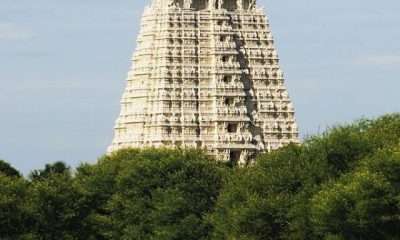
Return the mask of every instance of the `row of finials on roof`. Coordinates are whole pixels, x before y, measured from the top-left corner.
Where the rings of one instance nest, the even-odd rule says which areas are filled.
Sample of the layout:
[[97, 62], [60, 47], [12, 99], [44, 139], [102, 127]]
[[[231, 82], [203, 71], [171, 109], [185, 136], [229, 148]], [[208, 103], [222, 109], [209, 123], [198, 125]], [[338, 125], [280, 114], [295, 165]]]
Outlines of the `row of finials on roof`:
[[[238, 10], [252, 10], [256, 8], [256, 0], [164, 0], [164, 6], [188, 9], [194, 9], [198, 10], [209, 9], [215, 9]], [[156, 0], [157, 3], [161, 0]]]

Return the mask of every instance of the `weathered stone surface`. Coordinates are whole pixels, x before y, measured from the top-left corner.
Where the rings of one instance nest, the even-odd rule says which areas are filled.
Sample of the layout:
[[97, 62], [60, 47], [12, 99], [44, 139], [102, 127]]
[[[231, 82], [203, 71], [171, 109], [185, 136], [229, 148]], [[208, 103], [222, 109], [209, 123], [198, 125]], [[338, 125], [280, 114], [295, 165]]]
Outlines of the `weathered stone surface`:
[[267, 17], [262, 9], [257, 8], [255, 0], [154, 0], [145, 10], [141, 24], [141, 29], [137, 42], [137, 48], [132, 60], [133, 64], [128, 76], [128, 83], [121, 102], [121, 112], [115, 127], [115, 137], [108, 151], [112, 152], [125, 147], [196, 147], [205, 148], [219, 159], [243, 163], [247, 162], [255, 153], [271, 151], [292, 142], [298, 142], [298, 129], [294, 116], [294, 109], [284, 85], [284, 80]]

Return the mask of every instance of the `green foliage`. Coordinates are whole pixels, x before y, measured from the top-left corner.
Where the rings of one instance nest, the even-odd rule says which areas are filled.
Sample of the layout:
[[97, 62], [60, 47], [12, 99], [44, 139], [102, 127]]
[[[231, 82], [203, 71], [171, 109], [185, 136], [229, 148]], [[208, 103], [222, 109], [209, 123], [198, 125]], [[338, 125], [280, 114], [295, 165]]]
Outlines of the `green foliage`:
[[105, 232], [111, 231], [115, 231], [115, 228], [109, 229], [111, 224], [104, 224], [103, 219], [110, 213], [107, 209], [107, 204], [110, 200], [116, 191], [116, 185], [117, 177], [121, 171], [125, 166], [125, 161], [131, 161], [136, 158], [136, 156], [140, 154], [140, 150], [128, 149], [121, 150], [111, 155], [106, 155], [100, 158], [97, 164], [94, 165], [84, 164], [77, 168], [76, 179], [77, 182], [89, 203], [91, 211], [86, 220], [88, 224], [87, 228], [90, 229], [91, 234], [97, 239], [109, 239], [105, 237]]
[[52, 164], [46, 164], [45, 169], [41, 170], [36, 170], [32, 171], [29, 177], [30, 179], [34, 181], [43, 180], [54, 174], [60, 174], [69, 173], [70, 171], [70, 167], [69, 167], [63, 162], [56, 162]]
[[40, 181], [32, 181], [30, 188], [30, 195], [32, 206], [32, 211], [35, 217], [35, 223], [33, 231], [31, 233], [35, 239], [51, 240], [54, 239], [90, 239], [90, 233], [87, 232], [85, 221], [87, 215], [90, 210], [87, 200], [76, 182], [68, 172], [64, 173], [51, 173]]
[[94, 203], [100, 206], [98, 214], [93, 216], [94, 222], [99, 228], [104, 237], [109, 239], [201, 239], [207, 236], [209, 227], [202, 219], [204, 215], [212, 209], [219, 193], [221, 185], [222, 169], [215, 161], [206, 156], [203, 152], [195, 150], [182, 150], [150, 149], [141, 151], [137, 150], [127, 149], [103, 158], [88, 177], [90, 181], [86, 181], [92, 190], [86, 189], [93, 196], [97, 196], [101, 201]]
[[342, 176], [340, 180], [326, 184], [312, 199], [312, 207], [311, 211], [312, 221], [316, 234], [324, 237], [329, 236], [334, 236], [341, 237], [345, 239], [400, 239], [400, 146], [396, 147], [390, 147], [380, 151], [370, 158], [364, 161], [362, 165], [353, 172]]
[[[358, 173], [360, 166], [367, 163], [371, 164], [377, 161], [368, 160], [383, 148], [390, 148], [389, 152], [395, 151], [389, 147], [398, 146], [400, 138], [400, 114], [384, 116], [375, 120], [361, 120], [353, 124], [344, 126], [337, 126], [331, 129], [322, 136], [310, 138], [300, 146], [291, 145], [267, 155], [261, 156], [253, 167], [235, 169], [223, 186], [223, 194], [219, 197], [215, 210], [207, 217], [214, 227], [213, 232], [214, 239], [321, 239], [322, 235], [326, 239], [361, 239], [353, 236], [335, 232], [345, 225], [354, 235], [361, 234], [361, 229], [355, 227], [347, 222], [341, 222], [345, 219], [340, 210], [334, 208], [335, 198], [329, 195], [329, 191], [324, 195], [320, 192], [328, 184], [332, 184], [332, 195], [344, 186], [340, 185], [343, 177]], [[371, 236], [393, 236], [390, 238], [360, 238], [364, 239], [398, 239], [400, 235], [395, 229], [393, 219], [398, 219], [399, 210], [393, 207], [400, 203], [392, 201], [388, 206], [378, 201], [373, 202], [379, 207], [383, 208], [386, 212], [376, 210], [376, 217], [392, 219], [373, 226], [377, 227], [384, 225], [381, 229], [383, 233]], [[398, 196], [391, 197], [389, 192], [381, 189], [374, 185], [366, 185], [357, 178], [349, 178], [349, 187], [363, 185], [365, 190], [373, 191], [369, 194], [382, 194], [382, 201], [387, 198], [399, 200]], [[332, 205], [330, 211], [325, 215], [315, 209], [321, 199], [328, 199]], [[390, 176], [398, 182], [399, 168], [393, 164], [385, 168]], [[396, 187], [388, 184], [386, 190], [396, 191]], [[369, 171], [363, 172], [372, 179], [376, 176]], [[355, 205], [342, 204], [348, 206], [347, 211], [354, 210]], [[379, 165], [382, 169], [388, 163], [382, 160], [385, 164]], [[379, 230], [371, 228], [368, 233]], [[371, 216], [365, 215], [365, 219], [371, 219]], [[354, 198], [349, 203], [354, 204]]]
[[400, 240], [400, 114], [391, 114], [372, 120], [364, 119], [349, 125], [333, 127], [321, 136], [312, 137], [299, 145], [292, 144], [284, 148], [259, 157], [254, 164], [246, 167], [228, 167], [207, 156], [204, 152], [199, 150], [137, 149], [126, 149], [101, 157], [97, 164], [81, 164], [74, 176], [64, 163], [49, 164], [42, 170], [32, 171], [28, 182], [6, 162], [0, 160], [0, 239], [44, 239], [83, 239], [119, 239], [184, 240], [197, 239], [240, 240], [286, 239], [335, 240], [377, 239]]
[[[225, 185], [223, 194], [219, 199], [214, 213], [207, 218], [215, 226], [213, 239], [278, 239], [280, 234], [287, 226], [288, 219], [287, 214], [290, 208], [292, 200], [292, 196], [297, 192], [301, 182], [301, 165], [298, 164], [298, 157], [303, 150], [301, 146], [291, 145], [284, 150], [280, 150], [269, 156], [270, 162], [266, 163], [260, 160], [254, 166], [247, 168], [236, 168], [230, 176]], [[284, 164], [281, 159], [285, 159]], [[265, 158], [266, 156], [261, 157], [261, 159]]]
[[28, 183], [24, 179], [15, 177], [10, 177], [0, 173], [0, 239], [10, 240], [15, 239], [21, 238], [28, 233], [33, 223], [33, 218], [30, 207], [29, 201]]
[[19, 172], [8, 163], [3, 160], [0, 159], [0, 173], [1, 173], [7, 176], [14, 177], [19, 177], [22, 175]]

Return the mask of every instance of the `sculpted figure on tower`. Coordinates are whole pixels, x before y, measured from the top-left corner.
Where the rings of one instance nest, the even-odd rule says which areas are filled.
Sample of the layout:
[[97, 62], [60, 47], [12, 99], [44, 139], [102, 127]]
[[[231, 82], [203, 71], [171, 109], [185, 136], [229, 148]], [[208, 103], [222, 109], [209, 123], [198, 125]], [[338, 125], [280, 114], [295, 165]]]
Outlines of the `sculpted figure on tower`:
[[236, 5], [237, 3], [237, 9], [239, 10], [243, 10], [243, 0], [237, 0]]
[[256, 0], [250, 0], [249, 6], [249, 10], [254, 10], [256, 7]]
[[211, 10], [217, 9], [216, 8], [216, 1], [218, 0], [209, 0], [208, 4], [209, 3], [208, 9], [209, 8]]
[[194, 0], [184, 0], [184, 8], [187, 9], [191, 8], [193, 1]]

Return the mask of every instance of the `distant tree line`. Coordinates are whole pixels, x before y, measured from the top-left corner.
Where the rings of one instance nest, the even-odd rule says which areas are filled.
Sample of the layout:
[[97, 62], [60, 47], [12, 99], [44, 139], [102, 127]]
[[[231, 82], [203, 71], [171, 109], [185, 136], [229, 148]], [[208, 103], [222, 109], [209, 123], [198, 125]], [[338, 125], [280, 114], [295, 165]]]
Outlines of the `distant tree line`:
[[83, 164], [73, 171], [63, 163], [47, 164], [43, 170], [33, 171], [27, 179], [5, 161], [0, 161], [0, 239], [9, 240], [21, 239], [48, 240], [132, 239], [171, 240], [211, 239], [220, 240], [311, 239], [342, 240], [400, 240], [400, 114], [391, 114], [372, 120], [364, 119], [351, 124], [333, 127], [321, 136], [311, 137], [298, 146], [293, 144], [269, 154], [259, 156], [255, 163], [248, 166], [234, 167], [216, 161], [201, 150], [185, 149], [170, 150], [166, 149], [126, 149], [100, 158], [96, 164]]

